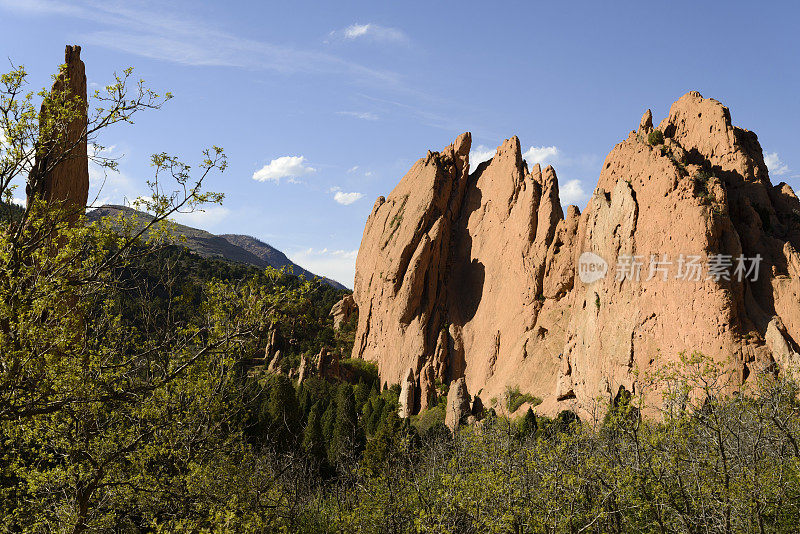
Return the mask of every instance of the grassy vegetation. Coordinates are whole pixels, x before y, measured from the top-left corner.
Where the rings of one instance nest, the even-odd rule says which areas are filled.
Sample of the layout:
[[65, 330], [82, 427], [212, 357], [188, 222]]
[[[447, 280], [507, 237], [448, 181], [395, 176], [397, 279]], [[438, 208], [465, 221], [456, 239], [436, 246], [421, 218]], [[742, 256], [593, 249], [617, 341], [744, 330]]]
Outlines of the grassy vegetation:
[[340, 360], [339, 366], [349, 370], [355, 378], [354, 378], [353, 382], [357, 383], [362, 382], [370, 386], [379, 384], [378, 373], [378, 369], [377, 364], [360, 359], [349, 358]]
[[647, 137], [648, 143], [652, 146], [658, 146], [664, 144], [664, 136], [662, 131], [655, 129], [648, 133], [648, 139]]
[[515, 413], [519, 407], [526, 403], [530, 403], [534, 407], [542, 403], [542, 399], [526, 393], [521, 393], [519, 387], [517, 386], [507, 388], [504, 395], [506, 403], [506, 407], [509, 413]]

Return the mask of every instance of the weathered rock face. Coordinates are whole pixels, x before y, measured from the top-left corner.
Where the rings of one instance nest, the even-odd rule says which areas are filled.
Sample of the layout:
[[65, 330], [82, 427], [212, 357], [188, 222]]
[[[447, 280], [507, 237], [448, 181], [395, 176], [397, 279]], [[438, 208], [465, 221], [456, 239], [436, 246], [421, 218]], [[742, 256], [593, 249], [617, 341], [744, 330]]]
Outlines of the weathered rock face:
[[[654, 147], [647, 140], [654, 126], [648, 109], [636, 129], [606, 157], [596, 189], [583, 215], [573, 205], [563, 215], [554, 169], [528, 168], [516, 137], [503, 142], [492, 159], [468, 174], [469, 133], [459, 136], [455, 143], [418, 161], [387, 198], [379, 197], [368, 219], [357, 260], [354, 299], [360, 313], [353, 355], [378, 362], [382, 380], [397, 384], [410, 367], [420, 389], [427, 369], [445, 383], [463, 377], [466, 387], [485, 396], [500, 396], [508, 385], [545, 399], [539, 410], [550, 414], [566, 408], [589, 413], [599, 396], [610, 398], [622, 386], [637, 393], [636, 375], [676, 360], [681, 352], [700, 351], [721, 362], [729, 361], [740, 382], [776, 363], [784, 370], [796, 363], [800, 333], [800, 202], [787, 184], [771, 185], [756, 134], [732, 126], [729, 110], [720, 103], [692, 91], [677, 101], [659, 127], [665, 142]], [[606, 276], [584, 282], [576, 274], [584, 252], [592, 252], [608, 263]], [[738, 257], [748, 260], [760, 256], [759, 277], [735, 277]], [[718, 255], [733, 263], [727, 270], [731, 279], [710, 277], [709, 262]], [[700, 257], [703, 270], [698, 280], [678, 276], [695, 255]], [[638, 275], [623, 276], [626, 256], [636, 257]]]
[[416, 381], [413, 369], [408, 369], [406, 376], [401, 383], [401, 390], [399, 398], [399, 415], [404, 418], [414, 414]]
[[447, 398], [445, 421], [446, 426], [453, 432], [460, 426], [466, 422], [467, 418], [471, 416], [470, 398], [465, 380], [463, 377], [451, 383]]
[[346, 323], [357, 309], [353, 296], [350, 294], [345, 296], [339, 301], [335, 303], [331, 310], [330, 314], [333, 319], [333, 324], [334, 330], [339, 330], [344, 322]]
[[[44, 153], [37, 157], [32, 174], [31, 181], [36, 187], [28, 187], [26, 192], [29, 200], [35, 195], [51, 203], [57, 203], [70, 212], [69, 218], [75, 220], [79, 214], [84, 212], [88, 201], [89, 179], [86, 132], [87, 124], [87, 87], [84, 64], [80, 57], [80, 46], [67, 46], [65, 53], [65, 65], [56, 78], [52, 90], [53, 95], [61, 95], [70, 105], [75, 117], [68, 125], [65, 132], [56, 139], [40, 139]], [[42, 125], [47, 121], [46, 109], [43, 104], [40, 119]]]
[[424, 410], [436, 405], [437, 401], [436, 380], [436, 373], [433, 366], [429, 363], [424, 366], [419, 377], [419, 396], [417, 410]]
[[[296, 372], [292, 370], [295, 374], [299, 384], [303, 383], [310, 378], [320, 378], [332, 381], [342, 381], [355, 383], [357, 376], [348, 368], [339, 364], [340, 356], [323, 347], [317, 355], [309, 355], [303, 354], [300, 358], [300, 364]], [[280, 351], [277, 351], [274, 357], [275, 365], [270, 364], [268, 371], [280, 372], [280, 364], [281, 358]]]
[[264, 357], [265, 361], [270, 362], [274, 359], [276, 352], [279, 352], [282, 345], [282, 339], [277, 329], [273, 324], [267, 334], [267, 344], [264, 351]]
[[281, 350], [276, 350], [269, 363], [267, 369], [268, 372], [273, 373], [279, 372], [281, 368], [280, 364], [282, 359]]
[[315, 370], [313, 364], [313, 357], [308, 356], [304, 354], [301, 357], [298, 373], [298, 385], [303, 383], [306, 379], [312, 377]]

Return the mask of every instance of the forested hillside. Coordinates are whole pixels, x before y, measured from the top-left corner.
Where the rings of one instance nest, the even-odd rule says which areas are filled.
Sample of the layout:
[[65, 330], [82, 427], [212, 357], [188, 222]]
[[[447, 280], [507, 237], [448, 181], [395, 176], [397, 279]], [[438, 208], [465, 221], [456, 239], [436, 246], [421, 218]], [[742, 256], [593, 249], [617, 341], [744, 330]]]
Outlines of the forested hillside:
[[[293, 274], [311, 280], [318, 278], [336, 289], [347, 289], [341, 283], [325, 277], [319, 277], [289, 260], [284, 253], [253, 237], [235, 234], [215, 235], [203, 230], [179, 224], [173, 224], [172, 231], [180, 245], [205, 258], [221, 258], [232, 262], [259, 267], [269, 266], [278, 269], [288, 268]], [[121, 215], [127, 218], [133, 218], [137, 223], [139, 228], [143, 227], [153, 219], [153, 215], [125, 206], [105, 205], [88, 212], [87, 219], [92, 222], [107, 219], [112, 221]]]

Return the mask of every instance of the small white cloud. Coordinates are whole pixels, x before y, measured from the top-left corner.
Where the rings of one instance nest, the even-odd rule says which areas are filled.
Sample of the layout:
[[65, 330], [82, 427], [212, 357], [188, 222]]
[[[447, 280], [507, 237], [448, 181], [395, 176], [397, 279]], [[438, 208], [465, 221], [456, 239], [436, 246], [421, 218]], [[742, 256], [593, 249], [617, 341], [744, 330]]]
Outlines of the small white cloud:
[[373, 172], [371, 171], [366, 171], [364, 174], [365, 177], [369, 177], [373, 175]]
[[221, 222], [230, 214], [230, 210], [222, 206], [214, 205], [188, 213], [174, 213], [171, 217], [174, 221], [184, 225], [208, 230]]
[[363, 197], [363, 193], [355, 192], [346, 193], [341, 191], [337, 191], [334, 195], [334, 200], [338, 203], [344, 205], [349, 205], [357, 201]]
[[770, 153], [765, 153], [764, 158], [765, 163], [767, 166], [770, 174], [778, 176], [784, 175], [790, 172], [789, 168], [779, 157], [777, 152]]
[[355, 23], [341, 30], [332, 31], [329, 37], [347, 40], [367, 40], [376, 42], [397, 43], [409, 43], [409, 38], [401, 30], [372, 23], [360, 24]]
[[479, 164], [492, 158], [496, 151], [489, 148], [483, 145], [480, 145], [471, 150], [469, 155], [470, 171], [471, 172], [475, 170]]
[[370, 24], [363, 25], [353, 24], [344, 30], [344, 34], [346, 38], [353, 39], [363, 36], [367, 34], [370, 28]]
[[360, 168], [358, 167], [360, 166], [356, 165], [347, 170], [347, 173], [351, 173], [355, 172]]
[[297, 183], [297, 178], [304, 175], [316, 172], [316, 170], [306, 164], [304, 156], [283, 156], [273, 160], [269, 163], [253, 174], [253, 179], [260, 182], [271, 181], [279, 183], [282, 178], [288, 178], [290, 183]]
[[531, 166], [539, 163], [542, 167], [546, 167], [548, 165], [552, 165], [559, 160], [560, 152], [556, 146], [543, 146], [537, 147], [531, 146], [527, 151], [523, 153], [523, 157]]
[[289, 258], [297, 264], [302, 266], [312, 272], [319, 275], [325, 276], [345, 284], [346, 286], [351, 287], [354, 279], [355, 267], [355, 261], [357, 256], [358, 250], [328, 250], [327, 248], [319, 249], [308, 248], [292, 253], [288, 254]]
[[580, 180], [575, 179], [566, 182], [559, 190], [559, 196], [563, 206], [571, 205], [584, 206], [588, 199], [588, 195], [584, 189]]
[[379, 119], [378, 115], [374, 113], [370, 112], [345, 111], [340, 111], [336, 113], [339, 115], [348, 116], [356, 118], [363, 120], [374, 121]]
[[91, 142], [88, 146], [87, 150], [89, 157], [100, 157], [109, 158], [116, 153], [116, 145], [104, 146], [99, 145]]

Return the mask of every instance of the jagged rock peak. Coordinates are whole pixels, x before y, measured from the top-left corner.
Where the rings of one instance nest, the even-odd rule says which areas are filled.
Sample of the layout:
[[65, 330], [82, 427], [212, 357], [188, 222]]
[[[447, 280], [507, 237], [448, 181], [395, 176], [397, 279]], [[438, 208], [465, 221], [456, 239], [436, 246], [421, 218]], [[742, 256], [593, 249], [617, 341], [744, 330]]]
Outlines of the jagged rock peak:
[[640, 120], [639, 131], [642, 134], [648, 134], [653, 129], [652, 114], [651, 110], [647, 109]]
[[[563, 217], [555, 169], [534, 164], [528, 172], [516, 136], [503, 142], [493, 157], [468, 174], [469, 137], [461, 136], [453, 144], [418, 161], [387, 198], [377, 202], [367, 222], [357, 260], [354, 299], [360, 313], [353, 356], [377, 361], [382, 380], [414, 386], [415, 410], [424, 406], [434, 380], [458, 384], [489, 397], [498, 397], [511, 385], [545, 400], [536, 410], [551, 414], [569, 408], [587, 416], [593, 412], [598, 397], [611, 397], [621, 387], [636, 394], [640, 374], [676, 361], [681, 352], [699, 351], [728, 366], [740, 383], [772, 368], [787, 373], [800, 359], [800, 201], [786, 183], [772, 187], [756, 134], [734, 126], [728, 108], [693, 91], [678, 99], [658, 126], [664, 137], [654, 136], [652, 112], [646, 110], [636, 129], [607, 155], [592, 198], [583, 212], [572, 206]], [[715, 278], [706, 272], [694, 281], [676, 277], [679, 257], [698, 257], [707, 264], [718, 255], [731, 258], [762, 258], [759, 279], [749, 279]], [[625, 257], [642, 258], [641, 277], [617, 278]], [[659, 271], [649, 274], [651, 257], [666, 261]], [[588, 255], [594, 276], [579, 276]], [[647, 402], [656, 402], [659, 394], [651, 392]]]

